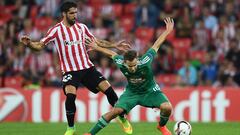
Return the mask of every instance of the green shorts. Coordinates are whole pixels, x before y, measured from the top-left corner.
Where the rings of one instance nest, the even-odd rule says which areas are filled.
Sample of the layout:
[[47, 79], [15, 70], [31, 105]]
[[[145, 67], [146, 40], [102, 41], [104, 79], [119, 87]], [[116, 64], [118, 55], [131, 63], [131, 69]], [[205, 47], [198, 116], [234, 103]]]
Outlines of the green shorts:
[[169, 102], [169, 101], [165, 94], [161, 91], [153, 91], [141, 94], [129, 91], [130, 90], [125, 90], [123, 94], [121, 95], [119, 99], [115, 105], [115, 107], [121, 108], [125, 110], [127, 114], [128, 113], [137, 105], [140, 105], [145, 107], [154, 108], [159, 108], [161, 104], [165, 102]]

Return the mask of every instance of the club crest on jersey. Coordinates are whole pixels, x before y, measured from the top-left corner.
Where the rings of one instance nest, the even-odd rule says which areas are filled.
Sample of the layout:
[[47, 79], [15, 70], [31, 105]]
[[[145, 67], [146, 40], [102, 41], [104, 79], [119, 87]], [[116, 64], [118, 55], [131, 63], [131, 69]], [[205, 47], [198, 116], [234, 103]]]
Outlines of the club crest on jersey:
[[80, 40], [74, 41], [69, 41], [65, 40], [64, 43], [66, 46], [69, 46], [81, 44], [81, 41]]

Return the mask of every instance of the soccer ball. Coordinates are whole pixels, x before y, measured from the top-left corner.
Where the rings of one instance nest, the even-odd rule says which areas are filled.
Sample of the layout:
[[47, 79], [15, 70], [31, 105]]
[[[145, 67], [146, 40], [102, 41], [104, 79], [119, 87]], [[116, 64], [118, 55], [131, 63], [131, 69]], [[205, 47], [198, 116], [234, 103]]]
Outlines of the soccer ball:
[[174, 126], [174, 131], [175, 135], [191, 135], [192, 129], [191, 125], [186, 121], [182, 120], [183, 121], [178, 121]]

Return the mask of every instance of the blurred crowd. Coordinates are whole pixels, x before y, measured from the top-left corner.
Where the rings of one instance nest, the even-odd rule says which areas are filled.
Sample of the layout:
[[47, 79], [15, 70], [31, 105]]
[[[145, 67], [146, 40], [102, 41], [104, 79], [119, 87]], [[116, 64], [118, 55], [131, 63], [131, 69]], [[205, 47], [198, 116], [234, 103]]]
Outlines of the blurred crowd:
[[[78, 22], [86, 24], [95, 37], [115, 42], [125, 40], [131, 44], [133, 49], [137, 50], [141, 56], [155, 41], [165, 28], [163, 20], [166, 17], [172, 17], [175, 22], [175, 29], [160, 48], [158, 55], [153, 64], [153, 68], [157, 81], [162, 87], [167, 86], [210, 86], [219, 87], [226, 86], [239, 87], [240, 81], [240, 0], [136, 0], [75, 0], [78, 4]], [[32, 51], [25, 47], [19, 45], [19, 36], [24, 35], [30, 35], [31, 39], [37, 41], [43, 37], [48, 29], [61, 20], [61, 14], [59, 10], [59, 6], [64, 0], [0, 0], [0, 75], [1, 79], [0, 86], [3, 87], [7, 85], [7, 78], [15, 77], [20, 79], [21, 86], [26, 87], [33, 88], [41, 86], [61, 86], [61, 74], [59, 62], [56, 50], [54, 45], [48, 45], [43, 51], [37, 52]], [[94, 51], [89, 51], [90, 57], [99, 71], [109, 80], [113, 86], [125, 86], [126, 80], [110, 59], [99, 53]]]

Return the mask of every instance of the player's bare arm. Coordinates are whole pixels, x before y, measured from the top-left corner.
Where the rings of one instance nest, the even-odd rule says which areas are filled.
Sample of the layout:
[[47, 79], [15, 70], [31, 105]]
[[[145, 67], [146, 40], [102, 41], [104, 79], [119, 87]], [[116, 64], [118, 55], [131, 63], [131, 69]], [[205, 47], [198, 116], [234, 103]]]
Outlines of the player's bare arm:
[[174, 22], [172, 18], [168, 17], [169, 18], [164, 19], [164, 21], [166, 25], [166, 29], [159, 37], [155, 42], [152, 47], [153, 49], [157, 52], [161, 45], [165, 40], [167, 36], [171, 33], [174, 27]]
[[124, 41], [122, 41], [114, 43], [104, 40], [96, 39], [96, 41], [94, 42], [96, 42], [98, 46], [105, 48], [115, 48], [122, 51], [126, 51], [132, 48], [131, 47], [131, 46]]
[[88, 44], [94, 41], [97, 45], [103, 48], [115, 48], [121, 51], [125, 51], [124, 52], [132, 48], [131, 47], [128, 43], [127, 43], [124, 41], [122, 41], [114, 43], [104, 40], [98, 39], [88, 39], [87, 37], [86, 42], [87, 46]]
[[101, 47], [102, 46], [97, 45], [96, 40], [92, 42], [88, 45], [92, 48], [92, 49], [100, 52], [111, 58], [112, 58], [117, 55], [119, 55], [117, 53], [109, 49]]
[[115, 44], [108, 41], [99, 39], [95, 39], [95, 43], [96, 42], [98, 46], [105, 48], [114, 48], [117, 46]]
[[42, 42], [35, 42], [31, 41], [30, 37], [28, 36], [22, 36], [20, 39], [20, 44], [24, 45], [32, 49], [33, 50], [39, 51], [43, 49], [44, 47], [44, 43]]

